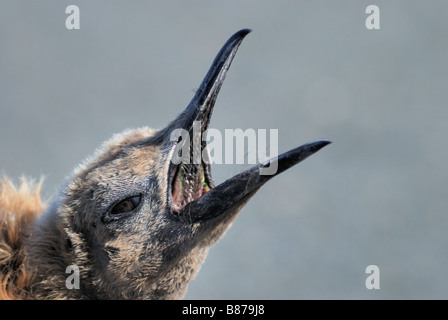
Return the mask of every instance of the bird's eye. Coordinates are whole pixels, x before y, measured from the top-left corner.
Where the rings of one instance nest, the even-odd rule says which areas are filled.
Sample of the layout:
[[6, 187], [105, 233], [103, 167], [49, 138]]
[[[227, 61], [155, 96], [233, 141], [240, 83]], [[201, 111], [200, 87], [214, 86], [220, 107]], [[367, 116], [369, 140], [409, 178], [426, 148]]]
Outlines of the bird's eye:
[[137, 208], [141, 201], [141, 197], [142, 196], [138, 195], [136, 196], [130, 197], [118, 203], [113, 207], [112, 208], [110, 212], [112, 215], [116, 215], [130, 212]]

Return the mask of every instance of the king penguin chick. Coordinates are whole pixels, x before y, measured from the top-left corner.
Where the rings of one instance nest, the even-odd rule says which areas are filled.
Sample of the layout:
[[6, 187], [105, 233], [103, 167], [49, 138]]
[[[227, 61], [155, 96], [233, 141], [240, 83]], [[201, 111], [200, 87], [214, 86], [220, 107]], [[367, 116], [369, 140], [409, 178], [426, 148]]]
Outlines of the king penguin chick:
[[[207, 128], [216, 99], [228, 69], [242, 40], [251, 31], [246, 29], [235, 33], [223, 46], [189, 105], [178, 117], [162, 130], [142, 129], [128, 130], [114, 136], [74, 171], [63, 185], [56, 200], [46, 208], [40, 199], [38, 186], [32, 190], [25, 181], [19, 189], [6, 180], [0, 182], [0, 299], [179, 299], [184, 296], [189, 282], [195, 277], [210, 248], [230, 226], [243, 206], [265, 182], [316, 152], [331, 141], [321, 140], [306, 144], [240, 173], [217, 186], [213, 183], [210, 171], [210, 162], [204, 158], [195, 162], [195, 154], [207, 155], [207, 147], [202, 137]], [[76, 266], [79, 286], [72, 288], [67, 282], [69, 266]], [[263, 170], [272, 167], [278, 169], [272, 174], [263, 174]], [[200, 124], [200, 130], [194, 130], [194, 124]], [[186, 131], [188, 135], [174, 135]]]

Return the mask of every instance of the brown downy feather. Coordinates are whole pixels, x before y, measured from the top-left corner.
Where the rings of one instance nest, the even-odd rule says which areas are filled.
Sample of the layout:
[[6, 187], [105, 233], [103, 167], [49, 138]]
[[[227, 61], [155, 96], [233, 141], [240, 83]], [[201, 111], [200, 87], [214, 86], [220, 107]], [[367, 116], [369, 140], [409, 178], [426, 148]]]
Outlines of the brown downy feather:
[[0, 299], [4, 300], [9, 299], [25, 299], [32, 277], [32, 273], [27, 263], [27, 259], [23, 245], [24, 235], [25, 231], [44, 210], [45, 204], [41, 199], [40, 192], [42, 182], [38, 183], [22, 178], [19, 187], [15, 186], [8, 178], [0, 179]]

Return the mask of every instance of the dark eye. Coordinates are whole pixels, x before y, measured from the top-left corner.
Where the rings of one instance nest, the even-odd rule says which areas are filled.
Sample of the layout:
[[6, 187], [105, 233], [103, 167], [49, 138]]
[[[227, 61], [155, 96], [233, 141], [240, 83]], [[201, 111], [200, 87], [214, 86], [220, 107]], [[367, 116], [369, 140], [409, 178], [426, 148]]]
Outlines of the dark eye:
[[126, 199], [120, 202], [113, 207], [110, 212], [112, 215], [116, 215], [130, 212], [137, 208], [141, 201], [141, 197], [139, 194], [138, 196], [134, 196]]

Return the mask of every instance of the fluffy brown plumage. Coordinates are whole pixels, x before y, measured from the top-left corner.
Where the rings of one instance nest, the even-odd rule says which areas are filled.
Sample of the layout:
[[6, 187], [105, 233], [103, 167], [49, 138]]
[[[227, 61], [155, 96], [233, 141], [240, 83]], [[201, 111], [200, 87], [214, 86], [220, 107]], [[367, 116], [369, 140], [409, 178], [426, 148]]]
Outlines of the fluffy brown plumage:
[[40, 192], [41, 184], [22, 178], [19, 187], [16, 187], [8, 178], [4, 177], [0, 182], [0, 299], [4, 300], [9, 299], [20, 299], [27, 298], [29, 290], [33, 277], [33, 268], [29, 265], [24, 246], [24, 239], [30, 228], [37, 218], [41, 215], [45, 208], [45, 204], [41, 199]]

